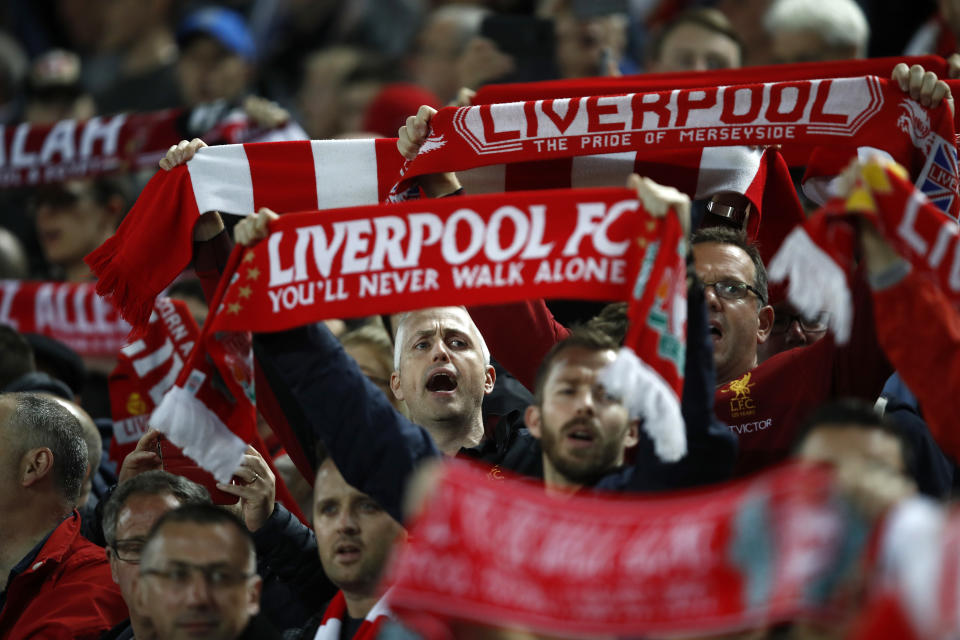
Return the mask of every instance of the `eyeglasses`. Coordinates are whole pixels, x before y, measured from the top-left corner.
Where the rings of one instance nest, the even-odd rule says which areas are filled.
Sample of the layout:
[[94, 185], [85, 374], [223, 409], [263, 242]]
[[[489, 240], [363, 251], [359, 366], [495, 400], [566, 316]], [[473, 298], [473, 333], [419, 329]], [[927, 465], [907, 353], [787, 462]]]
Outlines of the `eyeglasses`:
[[188, 563], [178, 562], [165, 569], [148, 568], [140, 570], [140, 576], [153, 576], [178, 588], [188, 587], [192, 582], [194, 573], [200, 573], [207, 585], [213, 588], [228, 588], [237, 586], [257, 574], [254, 573], [245, 573], [229, 567], [217, 564], [209, 565], [197, 565]]
[[726, 300], [740, 300], [746, 297], [748, 291], [751, 292], [760, 300], [761, 304], [765, 304], [764, 298], [757, 289], [743, 282], [735, 280], [722, 280], [709, 283], [704, 282], [704, 287], [712, 287], [717, 296]]
[[820, 333], [825, 332], [828, 328], [829, 317], [827, 313], [820, 313], [816, 317], [811, 319], [799, 314], [791, 314], [776, 312], [772, 328], [773, 333], [779, 333], [786, 332], [794, 321], [797, 321], [801, 329], [806, 332], [813, 333]]
[[127, 539], [117, 540], [110, 546], [116, 556], [120, 561], [132, 564], [139, 564], [142, 550], [146, 541], [141, 538], [131, 538]]

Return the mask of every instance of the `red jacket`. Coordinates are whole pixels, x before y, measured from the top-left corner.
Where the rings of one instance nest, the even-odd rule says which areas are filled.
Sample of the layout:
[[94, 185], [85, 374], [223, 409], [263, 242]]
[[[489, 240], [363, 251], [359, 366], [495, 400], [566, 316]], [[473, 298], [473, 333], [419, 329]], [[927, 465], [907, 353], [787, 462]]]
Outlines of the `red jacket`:
[[54, 530], [29, 568], [15, 577], [7, 586], [5, 605], [0, 613], [0, 640], [89, 638], [95, 639], [128, 616], [127, 608], [117, 585], [113, 582], [104, 549], [91, 543], [80, 535], [80, 516], [75, 510], [73, 516], [65, 520]]
[[879, 341], [890, 361], [918, 401], [931, 433], [941, 449], [955, 460], [960, 459], [960, 432], [957, 428], [957, 419], [960, 400], [957, 391], [960, 387], [960, 314], [952, 306], [947, 296], [931, 278], [912, 269], [907, 276], [894, 285], [873, 293], [875, 304], [883, 312], [876, 315], [876, 327]]

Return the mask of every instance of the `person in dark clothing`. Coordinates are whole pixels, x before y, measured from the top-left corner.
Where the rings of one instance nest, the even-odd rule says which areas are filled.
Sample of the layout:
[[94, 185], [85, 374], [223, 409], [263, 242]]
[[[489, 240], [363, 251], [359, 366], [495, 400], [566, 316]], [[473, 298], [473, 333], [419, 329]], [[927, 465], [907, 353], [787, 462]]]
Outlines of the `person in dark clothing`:
[[325, 574], [340, 589], [321, 614], [310, 620], [304, 628], [285, 632], [284, 638], [308, 640], [317, 637], [365, 639], [375, 637], [380, 627], [390, 614], [384, 599], [381, 578], [394, 543], [406, 536], [403, 527], [372, 498], [346, 483], [333, 461], [320, 445], [317, 454], [319, 468], [314, 485], [313, 523], [319, 557]]

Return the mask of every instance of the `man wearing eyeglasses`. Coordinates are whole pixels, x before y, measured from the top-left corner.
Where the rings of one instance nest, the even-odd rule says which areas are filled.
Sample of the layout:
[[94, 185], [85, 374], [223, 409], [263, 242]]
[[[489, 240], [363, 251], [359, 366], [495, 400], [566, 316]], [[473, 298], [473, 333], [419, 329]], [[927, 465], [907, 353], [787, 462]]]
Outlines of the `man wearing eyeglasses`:
[[800, 313], [795, 307], [785, 300], [777, 302], [771, 300], [774, 311], [774, 320], [768, 339], [758, 347], [758, 359], [761, 363], [777, 354], [790, 349], [811, 345], [826, 336], [828, 328], [827, 319], [824, 314], [819, 314], [813, 317], [808, 317]]
[[139, 575], [141, 554], [148, 533], [158, 519], [167, 512], [185, 504], [210, 504], [210, 496], [205, 488], [182, 477], [164, 471], [154, 470], [139, 474], [119, 485], [104, 506], [103, 517], [104, 536], [107, 543], [106, 554], [109, 561], [113, 579], [119, 587], [130, 612], [130, 618], [113, 629], [100, 640], [124, 640], [153, 637], [154, 631], [151, 621], [134, 607], [134, 585]]
[[[756, 247], [749, 243], [741, 232], [718, 227], [698, 230], [692, 238], [696, 272], [704, 284], [717, 381], [714, 407], [718, 418], [726, 423], [739, 440], [738, 475], [755, 471], [786, 458], [794, 442], [801, 417], [836, 394], [871, 399], [876, 396], [891, 371], [876, 342], [867, 290], [854, 290], [855, 310], [851, 344], [840, 350], [831, 338], [802, 349], [790, 349], [760, 362], [760, 351], [776, 329], [776, 314], [769, 304], [766, 272]], [[780, 326], [817, 329], [813, 321], [785, 315]]]
[[251, 622], [259, 611], [262, 581], [256, 570], [256, 555], [253, 540], [242, 521], [232, 514], [214, 505], [185, 505], [166, 513], [154, 525], [141, 552], [138, 579], [134, 586], [136, 609], [152, 621], [157, 640], [226, 640], [279, 637], [275, 630]]

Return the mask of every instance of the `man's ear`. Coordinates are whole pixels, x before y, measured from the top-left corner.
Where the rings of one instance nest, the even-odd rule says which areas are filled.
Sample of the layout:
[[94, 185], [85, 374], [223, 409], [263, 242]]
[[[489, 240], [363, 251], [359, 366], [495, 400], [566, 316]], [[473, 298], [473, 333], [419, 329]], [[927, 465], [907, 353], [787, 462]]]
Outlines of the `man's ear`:
[[117, 565], [119, 561], [116, 557], [111, 547], [107, 546], [105, 549], [105, 553], [111, 570], [111, 575], [114, 583], [119, 583], [119, 578], [117, 569]]
[[487, 365], [485, 370], [484, 395], [492, 393], [495, 383], [496, 378], [496, 374], [495, 370], [493, 366]]
[[390, 379], [390, 386], [393, 393], [396, 398], [400, 401], [404, 401], [403, 393], [400, 387], [399, 371], [392, 371]]
[[44, 447], [28, 450], [21, 460], [21, 485], [26, 488], [33, 485], [49, 475], [53, 472], [54, 459], [52, 451], [48, 448]]
[[639, 438], [639, 428], [640, 420], [630, 420], [624, 437], [624, 445], [626, 449], [637, 445]]
[[260, 611], [260, 604], [262, 585], [262, 578], [258, 575], [251, 579], [252, 583], [248, 588], [248, 597], [246, 605], [249, 616], [256, 616]]
[[766, 305], [759, 310], [758, 315], [759, 324], [758, 322], [757, 344], [763, 344], [768, 338], [772, 329], [774, 317], [774, 310], [772, 306]]
[[540, 439], [541, 435], [541, 415], [540, 408], [536, 405], [531, 405], [526, 408], [524, 415], [524, 421], [526, 426], [530, 432], [535, 438]]

